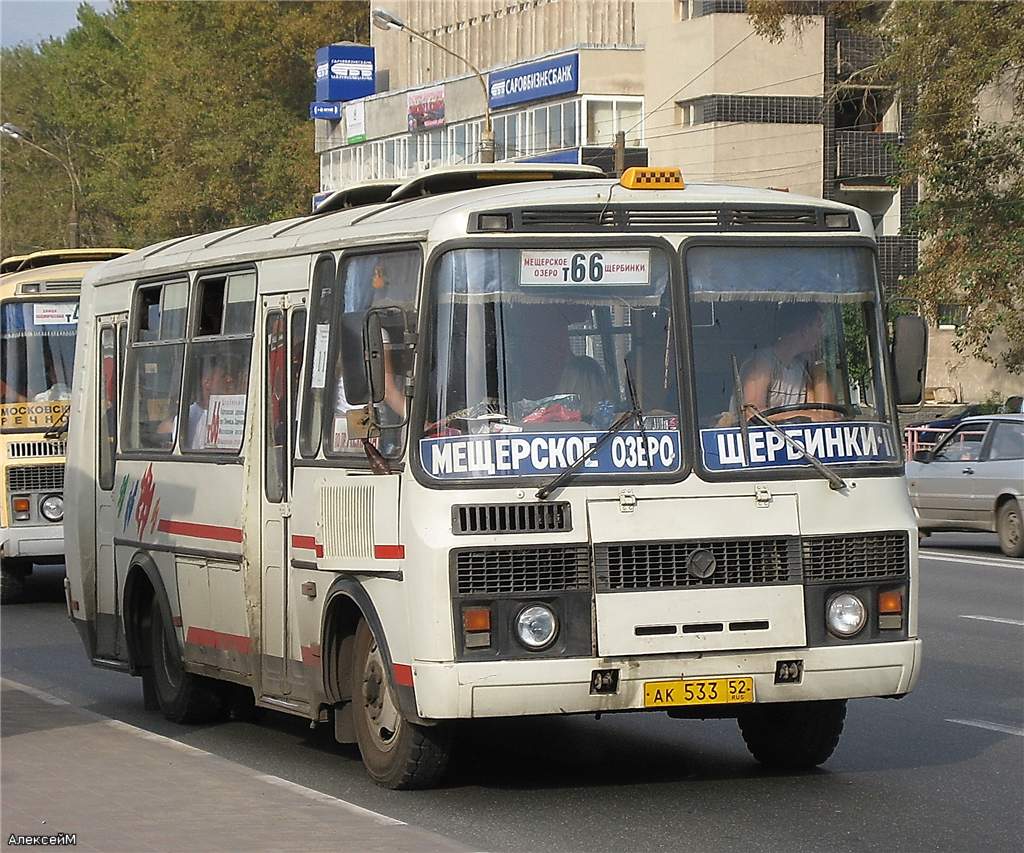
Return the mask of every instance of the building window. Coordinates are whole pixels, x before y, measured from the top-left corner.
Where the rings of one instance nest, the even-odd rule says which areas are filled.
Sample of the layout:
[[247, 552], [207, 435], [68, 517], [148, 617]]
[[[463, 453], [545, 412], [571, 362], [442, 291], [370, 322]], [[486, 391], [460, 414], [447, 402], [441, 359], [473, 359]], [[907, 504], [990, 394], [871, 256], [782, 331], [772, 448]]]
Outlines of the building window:
[[611, 145], [614, 141], [616, 133], [621, 130], [626, 132], [626, 145], [636, 147], [643, 144], [643, 98], [624, 98], [602, 99], [594, 98], [585, 100], [586, 108], [586, 145]]

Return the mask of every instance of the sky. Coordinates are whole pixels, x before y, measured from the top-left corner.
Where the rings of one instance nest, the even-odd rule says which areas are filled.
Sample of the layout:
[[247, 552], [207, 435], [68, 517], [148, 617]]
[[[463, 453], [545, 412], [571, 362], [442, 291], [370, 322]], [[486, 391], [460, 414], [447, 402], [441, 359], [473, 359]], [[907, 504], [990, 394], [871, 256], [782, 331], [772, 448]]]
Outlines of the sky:
[[[35, 44], [47, 38], [62, 36], [77, 25], [76, 10], [80, 4], [79, 0], [0, 0], [0, 43], [4, 48], [23, 43]], [[107, 11], [111, 4], [108, 0], [88, 0], [99, 11]]]

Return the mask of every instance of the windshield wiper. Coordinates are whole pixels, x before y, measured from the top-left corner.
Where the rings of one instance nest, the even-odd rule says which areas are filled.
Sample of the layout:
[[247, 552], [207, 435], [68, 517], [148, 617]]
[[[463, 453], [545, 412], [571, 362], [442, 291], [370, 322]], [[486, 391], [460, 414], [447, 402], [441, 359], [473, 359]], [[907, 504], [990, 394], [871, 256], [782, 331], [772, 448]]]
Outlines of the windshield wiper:
[[735, 354], [732, 354], [732, 361], [735, 387], [734, 391], [742, 438], [744, 464], [748, 465], [748, 435], [747, 410], [751, 412], [753, 418], [777, 434], [791, 447], [803, 456], [812, 466], [819, 473], [828, 481], [831, 489], [838, 491], [848, 488], [846, 482], [834, 471], [828, 467], [770, 420], [763, 416], [757, 406], [746, 402], [744, 398]]
[[[611, 438], [627, 426], [631, 421], [635, 420], [641, 434], [642, 447], [646, 450], [647, 445], [642, 412], [629, 369], [628, 363], [624, 363], [628, 391], [631, 403], [631, 409], [622, 415], [602, 434], [594, 445], [571, 464], [565, 468], [549, 482], [541, 487], [535, 494], [538, 499], [544, 500], [556, 489], [572, 477], [575, 472], [603, 446]], [[647, 468], [651, 469], [651, 461], [648, 457]]]
[[58, 419], [44, 434], [44, 439], [56, 439], [67, 434], [68, 430], [71, 405], [70, 400], [67, 407]]

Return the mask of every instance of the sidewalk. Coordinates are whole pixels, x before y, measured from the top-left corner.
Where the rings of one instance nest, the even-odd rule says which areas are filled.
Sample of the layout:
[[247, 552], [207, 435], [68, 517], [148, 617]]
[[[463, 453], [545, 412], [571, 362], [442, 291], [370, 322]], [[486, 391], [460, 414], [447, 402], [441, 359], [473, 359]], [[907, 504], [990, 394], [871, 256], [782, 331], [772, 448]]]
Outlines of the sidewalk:
[[339, 851], [462, 851], [468, 848], [438, 835], [279, 778], [266, 775], [182, 743], [81, 709], [3, 678], [0, 759], [2, 776], [2, 840], [5, 846], [12, 835], [76, 835], [76, 849], [91, 851]]

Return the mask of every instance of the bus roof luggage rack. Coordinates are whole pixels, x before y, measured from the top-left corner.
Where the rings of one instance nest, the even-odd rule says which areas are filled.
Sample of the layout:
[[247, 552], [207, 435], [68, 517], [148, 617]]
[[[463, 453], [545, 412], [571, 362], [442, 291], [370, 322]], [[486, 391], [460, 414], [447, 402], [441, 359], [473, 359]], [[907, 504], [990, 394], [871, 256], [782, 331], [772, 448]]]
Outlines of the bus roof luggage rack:
[[416, 177], [403, 184], [392, 193], [388, 200], [392, 202], [409, 199], [506, 184], [543, 181], [605, 179], [605, 174], [595, 166], [556, 164], [521, 164], [483, 164], [432, 170]]
[[388, 201], [395, 190], [402, 186], [402, 181], [373, 181], [358, 184], [336, 191], [329, 196], [317, 206], [312, 215], [316, 216], [337, 211], [374, 204], [379, 204]]

